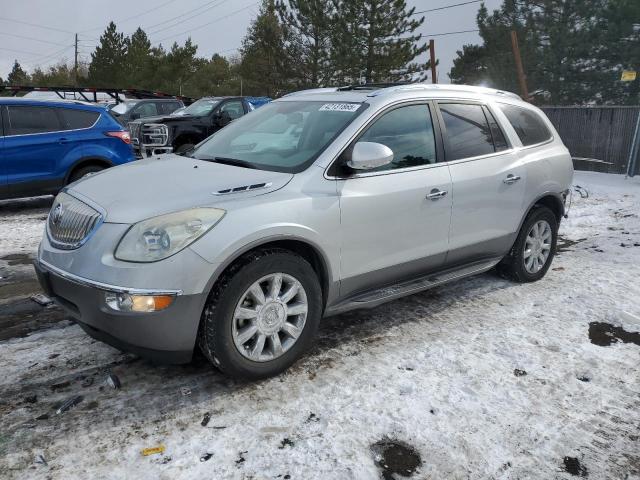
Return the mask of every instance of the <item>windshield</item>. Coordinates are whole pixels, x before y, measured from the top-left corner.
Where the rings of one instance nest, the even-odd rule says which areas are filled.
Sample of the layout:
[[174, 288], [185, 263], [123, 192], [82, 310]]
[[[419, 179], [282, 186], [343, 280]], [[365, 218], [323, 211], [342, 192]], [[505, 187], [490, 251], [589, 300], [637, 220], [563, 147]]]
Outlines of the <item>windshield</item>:
[[110, 109], [110, 112], [114, 113], [117, 115], [121, 115], [125, 113], [131, 109], [137, 102], [122, 102], [115, 106]]
[[214, 99], [201, 99], [188, 106], [182, 113], [182, 115], [205, 116], [211, 113], [214, 108], [221, 101]]
[[358, 114], [366, 108], [367, 104], [355, 103], [307, 101], [285, 101], [270, 103], [234, 121], [201, 144], [190, 156], [205, 160], [214, 160], [219, 157], [223, 161], [236, 160], [238, 164], [247, 164], [254, 168], [292, 173], [296, 173], [305, 169]]

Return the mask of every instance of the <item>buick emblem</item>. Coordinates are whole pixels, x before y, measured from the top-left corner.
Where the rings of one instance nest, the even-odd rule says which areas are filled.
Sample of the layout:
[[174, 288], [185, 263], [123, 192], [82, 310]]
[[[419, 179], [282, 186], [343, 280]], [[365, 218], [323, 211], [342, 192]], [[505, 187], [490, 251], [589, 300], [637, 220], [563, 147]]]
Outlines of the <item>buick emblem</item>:
[[58, 225], [62, 217], [63, 213], [63, 206], [60, 202], [54, 209], [52, 213], [52, 224], [54, 225]]

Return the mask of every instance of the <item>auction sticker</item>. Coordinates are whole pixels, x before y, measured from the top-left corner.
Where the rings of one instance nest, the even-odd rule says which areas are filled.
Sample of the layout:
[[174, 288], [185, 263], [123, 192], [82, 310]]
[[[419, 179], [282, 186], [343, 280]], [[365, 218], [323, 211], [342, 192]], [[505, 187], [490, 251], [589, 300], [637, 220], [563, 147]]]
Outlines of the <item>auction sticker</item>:
[[357, 111], [361, 104], [353, 103], [328, 103], [320, 107], [319, 111], [332, 111], [349, 112], [353, 112]]

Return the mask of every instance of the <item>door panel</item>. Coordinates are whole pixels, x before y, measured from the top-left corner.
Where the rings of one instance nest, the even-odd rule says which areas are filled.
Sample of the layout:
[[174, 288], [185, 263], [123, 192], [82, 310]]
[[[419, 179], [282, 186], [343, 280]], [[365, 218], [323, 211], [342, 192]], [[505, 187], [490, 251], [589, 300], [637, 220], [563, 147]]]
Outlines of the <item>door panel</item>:
[[[436, 165], [432, 167], [338, 181], [341, 211], [342, 239], [341, 274], [341, 296], [403, 280], [442, 266], [448, 249], [448, 238], [451, 210], [451, 181], [448, 166]], [[427, 195], [436, 189], [450, 193], [436, 199], [428, 199]]]
[[[524, 202], [526, 178], [526, 171], [517, 154], [512, 151], [474, 160], [455, 163], [449, 165], [453, 186], [453, 206], [451, 223], [450, 248], [447, 263], [455, 264], [483, 257], [498, 256], [506, 254], [513, 243], [525, 208]], [[520, 178], [512, 183], [504, 183], [509, 175]]]
[[524, 207], [525, 169], [517, 153], [509, 149], [503, 134], [490, 111], [480, 103], [442, 101], [438, 104], [445, 142], [445, 156], [449, 166], [452, 180], [452, 212], [447, 265], [452, 266], [486, 258], [502, 256], [507, 253], [515, 238]]

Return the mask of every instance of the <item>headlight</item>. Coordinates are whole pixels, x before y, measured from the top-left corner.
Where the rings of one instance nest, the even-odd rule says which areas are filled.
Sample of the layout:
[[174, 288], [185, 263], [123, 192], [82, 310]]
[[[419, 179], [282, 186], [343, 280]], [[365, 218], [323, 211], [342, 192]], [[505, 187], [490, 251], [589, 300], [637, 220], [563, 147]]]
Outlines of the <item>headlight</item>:
[[152, 262], [164, 259], [180, 251], [203, 235], [222, 219], [226, 212], [220, 209], [212, 208], [195, 208], [188, 210], [164, 215], [148, 219], [135, 224], [127, 231], [116, 248], [115, 257], [120, 260], [134, 262]]

